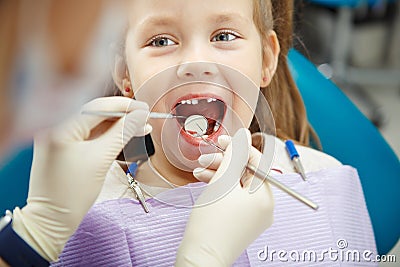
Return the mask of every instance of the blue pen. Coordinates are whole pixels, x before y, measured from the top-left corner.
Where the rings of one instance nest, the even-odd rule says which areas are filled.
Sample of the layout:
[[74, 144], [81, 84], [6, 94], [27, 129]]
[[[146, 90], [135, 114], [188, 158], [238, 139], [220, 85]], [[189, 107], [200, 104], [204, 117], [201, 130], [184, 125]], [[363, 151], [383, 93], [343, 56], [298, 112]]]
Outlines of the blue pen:
[[294, 166], [296, 171], [300, 174], [304, 181], [308, 180], [307, 179], [305, 174], [304, 169], [301, 163], [299, 154], [298, 153], [292, 140], [288, 140], [286, 141], [285, 142], [286, 148], [290, 157], [291, 160]]

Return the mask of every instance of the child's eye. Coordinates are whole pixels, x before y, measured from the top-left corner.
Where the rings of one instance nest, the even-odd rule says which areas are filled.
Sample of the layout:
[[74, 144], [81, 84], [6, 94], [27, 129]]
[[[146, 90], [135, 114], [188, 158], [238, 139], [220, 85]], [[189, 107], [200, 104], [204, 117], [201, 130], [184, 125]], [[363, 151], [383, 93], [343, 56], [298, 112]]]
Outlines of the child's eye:
[[211, 41], [216, 42], [227, 42], [235, 40], [235, 39], [239, 37], [234, 32], [221, 32], [215, 35], [211, 40]]
[[152, 38], [148, 44], [148, 46], [161, 47], [169, 46], [178, 44], [169, 38], [163, 36], [159, 36], [157, 37]]

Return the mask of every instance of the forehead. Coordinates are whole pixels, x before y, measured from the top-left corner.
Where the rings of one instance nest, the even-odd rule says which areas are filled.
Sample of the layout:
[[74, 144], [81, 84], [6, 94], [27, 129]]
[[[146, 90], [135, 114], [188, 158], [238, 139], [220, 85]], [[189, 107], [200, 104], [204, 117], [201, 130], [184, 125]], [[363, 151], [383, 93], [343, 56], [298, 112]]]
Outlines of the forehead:
[[246, 22], [253, 22], [253, 0], [132, 0], [129, 5], [128, 12], [130, 27], [141, 26], [147, 26], [152, 23], [155, 26], [164, 26], [171, 23], [182, 21], [196, 21], [203, 20], [209, 22], [221, 23], [233, 20], [242, 20]]

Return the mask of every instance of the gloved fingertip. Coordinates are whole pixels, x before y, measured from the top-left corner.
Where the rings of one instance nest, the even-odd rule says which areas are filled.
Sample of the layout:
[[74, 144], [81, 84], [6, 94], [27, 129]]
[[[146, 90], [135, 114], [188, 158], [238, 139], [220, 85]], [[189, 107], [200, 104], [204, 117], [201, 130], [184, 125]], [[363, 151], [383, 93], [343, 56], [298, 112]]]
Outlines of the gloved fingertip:
[[209, 166], [216, 157], [216, 155], [214, 154], [205, 154], [201, 155], [198, 159], [199, 164], [204, 167], [205, 167]]
[[193, 173], [194, 175], [199, 173], [203, 171], [205, 169], [201, 167], [197, 167], [199, 168], [195, 168], [193, 171]]
[[209, 172], [204, 168], [197, 168], [193, 170], [193, 176], [198, 180], [202, 182], [209, 183], [209, 182], [213, 176], [214, 175], [209, 175]]
[[151, 133], [153, 129], [153, 128], [150, 124], [146, 124], [145, 126], [144, 133], [145, 131], [144, 135], [147, 135]]
[[193, 171], [193, 176], [198, 179], [200, 180], [201, 174], [204, 170], [204, 168], [198, 167], [199, 168], [195, 168]]
[[206, 166], [207, 159], [202, 155], [198, 158], [198, 162], [201, 166], [206, 167], [205, 164]]
[[234, 138], [247, 139], [246, 140], [249, 146], [251, 145], [251, 135], [250, 131], [246, 128], [240, 128], [236, 133], [234, 136]]
[[225, 141], [223, 140], [230, 141], [231, 139], [232, 138], [228, 135], [221, 135], [218, 137], [218, 141]]
[[251, 149], [251, 135], [248, 129], [244, 128], [240, 128], [235, 134], [232, 138], [232, 146], [237, 148], [236, 149], [236, 150], [244, 152], [247, 154], [247, 158], [249, 157], [249, 153]]
[[133, 100], [134, 101], [132, 105], [132, 108], [136, 110], [137, 109], [141, 109], [149, 111], [149, 109], [150, 109], [148, 104], [146, 102]]
[[227, 135], [222, 135], [218, 137], [218, 142], [222, 149], [226, 149], [226, 148], [229, 144], [231, 141], [231, 137]]
[[245, 128], [246, 137], [248, 142], [249, 148], [252, 144], [252, 140], [251, 133], [249, 129]]

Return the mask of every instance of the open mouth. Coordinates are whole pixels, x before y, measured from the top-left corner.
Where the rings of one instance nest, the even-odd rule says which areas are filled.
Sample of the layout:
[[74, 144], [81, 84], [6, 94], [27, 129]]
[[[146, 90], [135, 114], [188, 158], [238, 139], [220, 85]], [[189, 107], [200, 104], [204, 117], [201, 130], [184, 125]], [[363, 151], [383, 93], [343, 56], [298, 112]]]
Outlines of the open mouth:
[[[199, 129], [204, 133], [203, 137], [209, 137], [216, 133], [220, 130], [221, 126], [221, 122], [223, 121], [226, 111], [226, 106], [225, 102], [221, 100], [214, 97], [195, 97], [197, 98], [184, 99], [179, 101], [174, 107], [175, 115], [181, 116], [187, 118], [193, 115], [200, 115], [204, 117], [207, 121], [207, 129]], [[185, 118], [177, 118], [178, 123], [179, 123], [184, 131], [193, 136], [191, 137], [196, 137], [197, 132], [193, 132], [185, 130]]]

